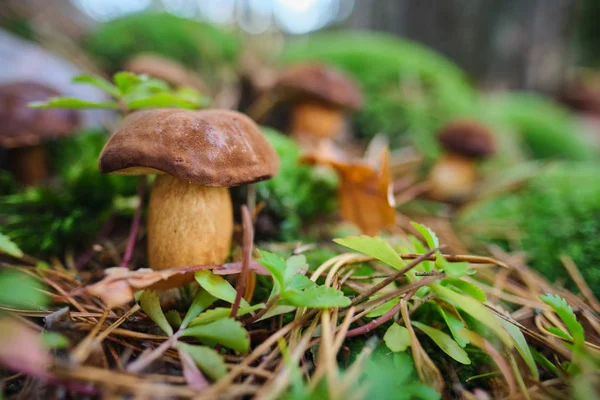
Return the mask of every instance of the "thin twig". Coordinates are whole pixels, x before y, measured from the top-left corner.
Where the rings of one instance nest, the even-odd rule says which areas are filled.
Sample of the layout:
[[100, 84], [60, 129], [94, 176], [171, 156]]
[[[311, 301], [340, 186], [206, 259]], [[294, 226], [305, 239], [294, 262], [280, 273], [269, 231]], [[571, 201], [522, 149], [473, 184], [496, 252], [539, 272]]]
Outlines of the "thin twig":
[[128, 239], [127, 247], [125, 252], [120, 267], [127, 268], [133, 254], [134, 249], [137, 235], [139, 229], [143, 207], [143, 201], [146, 189], [146, 183], [147, 181], [145, 177], [140, 177], [138, 183], [137, 194], [138, 198], [138, 202], [132, 222]]

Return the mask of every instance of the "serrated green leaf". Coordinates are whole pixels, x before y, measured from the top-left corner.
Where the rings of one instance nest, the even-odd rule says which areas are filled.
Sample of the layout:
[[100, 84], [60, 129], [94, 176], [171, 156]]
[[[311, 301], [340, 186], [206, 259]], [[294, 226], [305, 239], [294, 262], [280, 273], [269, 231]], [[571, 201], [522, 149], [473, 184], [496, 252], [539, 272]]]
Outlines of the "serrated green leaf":
[[474, 284], [460, 279], [452, 278], [446, 278], [443, 282], [448, 283], [455, 287], [465, 294], [467, 294], [477, 300], [481, 302], [485, 302], [487, 300], [485, 292]]
[[63, 349], [69, 346], [69, 340], [64, 336], [56, 332], [43, 331], [41, 334], [40, 338], [43, 346], [48, 349]]
[[284, 272], [284, 281], [287, 285], [294, 278], [299, 275], [301, 271], [306, 271], [308, 268], [305, 255], [296, 255], [291, 257], [286, 260], [286, 268]]
[[72, 81], [74, 83], [86, 83], [92, 85], [109, 94], [114, 97], [119, 97], [120, 93], [118, 88], [110, 82], [98, 76], [91, 75], [87, 75], [83, 74], [85, 75], [80, 75], [73, 78]]
[[406, 264], [389, 244], [381, 238], [362, 235], [363, 236], [352, 236], [344, 238], [334, 239], [334, 242], [353, 250], [377, 259], [398, 270], [402, 269]]
[[344, 296], [343, 292], [330, 287], [320, 286], [313, 287], [300, 292], [298, 291], [287, 291], [281, 294], [283, 299], [284, 299], [292, 305], [299, 307], [320, 308], [345, 307], [351, 304], [350, 299]]
[[174, 310], [169, 310], [165, 315], [167, 320], [171, 326], [175, 329], [177, 329], [181, 326], [182, 322], [181, 316], [180, 315], [178, 311]]
[[387, 347], [393, 352], [403, 352], [411, 345], [411, 341], [410, 334], [407, 328], [394, 323], [387, 330], [383, 338]]
[[228, 318], [218, 320], [209, 324], [193, 326], [181, 331], [181, 335], [194, 337], [200, 340], [206, 340], [222, 344], [224, 346], [245, 354], [249, 348], [249, 335], [240, 322]]
[[156, 291], [152, 290], [144, 290], [140, 297], [139, 301], [142, 308], [145, 313], [169, 336], [173, 336], [173, 329], [166, 318], [160, 305], [160, 300], [158, 295]]
[[[219, 299], [226, 301], [230, 303], [234, 303], [237, 292], [235, 288], [225, 279], [221, 276], [215, 274], [207, 270], [196, 272], [195, 277], [196, 281], [200, 284], [201, 287], [213, 296]], [[240, 304], [245, 307], [250, 306], [242, 297]]]
[[417, 321], [412, 321], [411, 324], [419, 329], [432, 339], [438, 346], [443, 351], [452, 358], [460, 363], [467, 365], [472, 364], [465, 350], [450, 336], [440, 330], [423, 324]]
[[36, 279], [20, 271], [7, 269], [0, 272], [0, 305], [22, 309], [27, 309], [36, 310], [47, 306], [49, 302], [49, 298], [43, 291], [44, 285]]
[[[202, 325], [213, 322], [220, 319], [228, 318], [231, 313], [231, 308], [226, 308], [218, 307], [213, 309], [207, 310], [191, 321], [190, 326]], [[245, 307], [241, 307], [238, 309], [237, 316], [242, 316], [250, 313], [256, 310], [265, 308], [265, 304], [262, 303], [251, 306]]]
[[163, 93], [151, 94], [145, 97], [134, 99], [126, 102], [129, 109], [135, 110], [153, 108], [170, 108], [193, 109], [198, 108], [198, 104], [194, 103], [187, 99], [184, 99], [172, 93], [165, 92]]
[[486, 308], [483, 304], [472, 298], [456, 292], [438, 284], [433, 284], [429, 287], [442, 298], [473, 317], [477, 320], [485, 325], [492, 330], [502, 341], [507, 347], [512, 348], [513, 346], [513, 340], [493, 313]]
[[285, 285], [285, 281], [284, 279], [287, 266], [286, 261], [281, 257], [268, 251], [258, 250], [261, 258], [256, 261], [264, 266], [271, 274], [273, 278], [274, 284], [274, 289], [273, 287], [274, 294], [280, 293], [283, 289]]
[[424, 225], [415, 222], [411, 222], [411, 224], [414, 228], [418, 230], [425, 240], [429, 248], [431, 249], [439, 247], [439, 240], [436, 234], [429, 228]]
[[575, 346], [582, 348], [585, 341], [584, 330], [582, 326], [578, 321], [572, 309], [564, 299], [557, 295], [547, 294], [540, 297], [541, 300], [552, 308], [561, 319], [567, 328], [574, 341]]
[[535, 361], [525, 338], [523, 334], [519, 328], [506, 320], [500, 319], [500, 321], [511, 336], [512, 336], [517, 350], [529, 368], [535, 378], [539, 380], [539, 372], [536, 365]]
[[214, 350], [205, 346], [199, 346], [186, 344], [181, 342], [176, 345], [179, 349], [189, 354], [196, 363], [202, 372], [212, 379], [217, 380], [225, 375], [227, 371], [225, 363], [221, 355]]
[[184, 318], [181, 325], [181, 329], [187, 328], [191, 321], [196, 317], [203, 311], [215, 302], [217, 298], [213, 296], [206, 291], [201, 288], [196, 294]]
[[7, 236], [0, 232], [0, 254], [2, 253], [7, 254], [13, 257], [17, 258], [21, 258], [24, 254], [18, 246]]
[[80, 109], [119, 109], [119, 104], [116, 102], [93, 102], [75, 98], [63, 97], [53, 97], [44, 102], [32, 102], [28, 104], [29, 107], [34, 108], [57, 108]]
[[[394, 306], [398, 304], [400, 300], [399, 298], [395, 298], [375, 308], [367, 314], [366, 313], [366, 317], [371, 318], [376, 318], [382, 316], [391, 310]], [[372, 300], [376, 298], [377, 297], [371, 297], [370, 300]]]
[[447, 325], [455, 341], [463, 348], [469, 343], [469, 340], [460, 334], [461, 330], [466, 328], [463, 322], [458, 318], [454, 315], [446, 311], [440, 306], [438, 304], [437, 308]]

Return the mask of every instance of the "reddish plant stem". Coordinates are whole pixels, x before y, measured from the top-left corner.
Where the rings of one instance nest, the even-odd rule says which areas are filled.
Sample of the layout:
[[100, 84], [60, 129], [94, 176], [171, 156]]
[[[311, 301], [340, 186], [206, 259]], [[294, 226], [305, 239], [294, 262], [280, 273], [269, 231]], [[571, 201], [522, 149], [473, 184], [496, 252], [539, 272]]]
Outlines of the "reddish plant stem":
[[[347, 338], [362, 335], [367, 333], [378, 327], [384, 323], [392, 319], [400, 310], [402, 306], [402, 302], [398, 302], [393, 308], [382, 316], [364, 325], [348, 331], [345, 336]], [[408, 300], [412, 297], [415, 292], [415, 289], [406, 295], [404, 299]]]
[[351, 305], [354, 306], [361, 302], [388, 285], [403, 276], [409, 271], [416, 266], [422, 262], [426, 260], [437, 251], [440, 249], [438, 248], [434, 248], [416, 258], [400, 270], [389, 276], [389, 277], [377, 284], [372, 287], [367, 291], [354, 298]]
[[135, 211], [131, 226], [127, 245], [126, 250], [123, 257], [121, 265], [122, 268], [127, 268], [133, 254], [136, 239], [140, 224], [143, 207], [143, 203], [144, 196], [146, 189], [146, 183], [147, 181], [145, 177], [140, 177], [138, 182], [137, 197], [138, 195], [139, 202]]
[[253, 229], [252, 218], [249, 210], [247, 206], [243, 205], [241, 209], [243, 230], [243, 256], [241, 273], [236, 286], [236, 297], [232, 307], [230, 318], [235, 318], [239, 309], [240, 302], [245, 290], [248, 278], [250, 261], [252, 254], [253, 239], [254, 235]]

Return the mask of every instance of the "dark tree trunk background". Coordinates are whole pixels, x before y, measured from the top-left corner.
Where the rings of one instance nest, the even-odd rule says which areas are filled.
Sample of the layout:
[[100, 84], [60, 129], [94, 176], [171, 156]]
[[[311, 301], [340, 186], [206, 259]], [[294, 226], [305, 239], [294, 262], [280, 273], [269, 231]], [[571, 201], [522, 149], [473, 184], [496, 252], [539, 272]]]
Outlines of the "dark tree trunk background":
[[355, 9], [347, 24], [354, 29], [369, 29], [397, 34], [430, 46], [457, 63], [484, 88], [532, 90], [550, 93], [556, 93], [564, 82], [566, 69], [572, 59], [572, 36], [578, 0], [356, 0]]

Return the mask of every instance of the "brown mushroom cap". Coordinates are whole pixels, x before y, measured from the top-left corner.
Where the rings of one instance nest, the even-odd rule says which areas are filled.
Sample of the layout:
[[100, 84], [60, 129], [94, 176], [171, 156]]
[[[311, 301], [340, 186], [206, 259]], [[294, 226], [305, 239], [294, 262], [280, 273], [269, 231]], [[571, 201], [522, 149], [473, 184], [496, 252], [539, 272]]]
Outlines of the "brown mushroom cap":
[[318, 64], [299, 64], [291, 67], [282, 72], [276, 81], [275, 86], [275, 90], [283, 94], [285, 98], [306, 97], [316, 99], [343, 108], [354, 110], [359, 109], [363, 103], [362, 94], [360, 90], [351, 78], [334, 68]]
[[184, 86], [191, 87], [200, 91], [205, 91], [206, 86], [202, 81], [176, 62], [158, 55], [147, 53], [142, 53], [131, 58], [124, 67], [125, 70], [138, 74], [145, 74], [151, 77], [162, 80], [176, 87]]
[[0, 147], [7, 148], [16, 148], [37, 145], [46, 140], [72, 135], [79, 126], [80, 116], [76, 110], [66, 109], [39, 109], [27, 107], [28, 102], [44, 101], [51, 97], [60, 95], [53, 89], [36, 83], [26, 82], [16, 82], [8, 84], [0, 85]]
[[196, 111], [176, 109], [153, 109], [133, 113], [126, 117], [121, 127], [108, 141], [99, 158], [99, 168], [101, 172], [134, 175], [166, 173], [183, 180], [203, 186], [229, 187], [268, 179], [275, 175], [279, 167], [278, 156], [255, 123], [245, 115], [235, 111], [223, 110], [206, 110]]
[[459, 120], [450, 123], [444, 127], [439, 137], [439, 141], [445, 150], [470, 158], [483, 158], [495, 153], [495, 141], [489, 129], [478, 122], [466, 120]]

